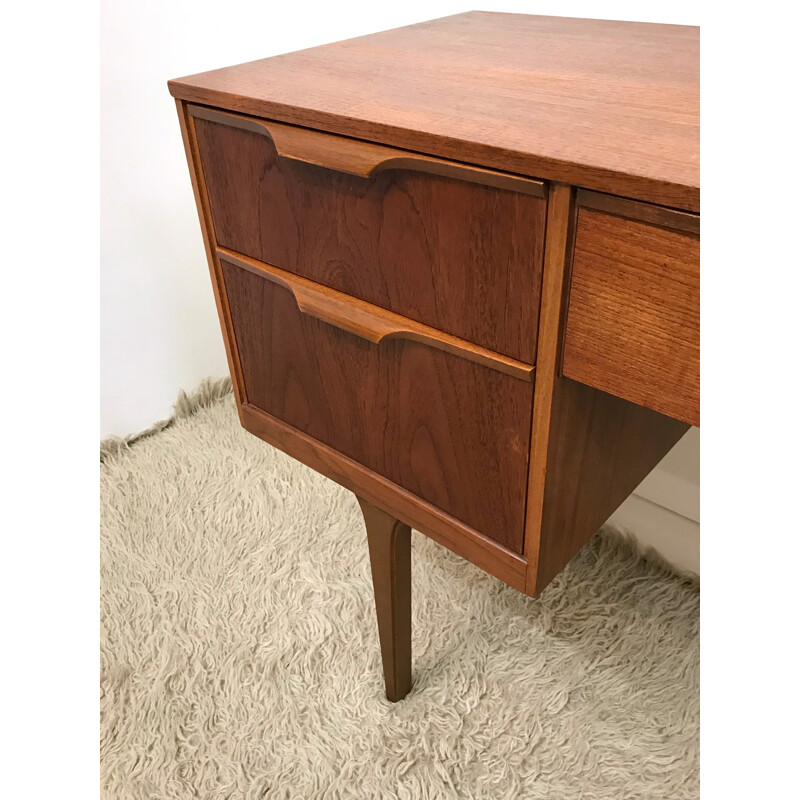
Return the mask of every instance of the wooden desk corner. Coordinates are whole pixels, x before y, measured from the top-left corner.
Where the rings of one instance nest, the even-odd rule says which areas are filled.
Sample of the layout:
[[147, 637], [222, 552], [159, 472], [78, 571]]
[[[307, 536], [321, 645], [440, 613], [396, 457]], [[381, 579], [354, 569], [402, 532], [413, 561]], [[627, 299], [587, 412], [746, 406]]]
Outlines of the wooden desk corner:
[[239, 413], [244, 428], [356, 493], [366, 520], [388, 697], [399, 700], [411, 687], [410, 526], [533, 597], [548, 584], [699, 417], [699, 30], [682, 26], [471, 12], [168, 82], [177, 107]]

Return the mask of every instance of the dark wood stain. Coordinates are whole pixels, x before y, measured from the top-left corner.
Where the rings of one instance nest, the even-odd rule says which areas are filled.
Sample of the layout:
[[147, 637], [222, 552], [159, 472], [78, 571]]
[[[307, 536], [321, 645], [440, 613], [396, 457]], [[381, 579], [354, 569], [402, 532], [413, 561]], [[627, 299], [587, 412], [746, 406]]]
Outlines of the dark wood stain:
[[390, 170], [365, 179], [278, 156], [270, 139], [256, 133], [195, 118], [199, 150], [209, 196], [218, 244], [281, 268], [523, 362], [535, 363], [546, 201], [530, 195], [411, 170]]
[[393, 702], [401, 700], [412, 687], [411, 590], [411, 531], [409, 526], [359, 497], [366, 527], [378, 626], [385, 680], [386, 697]]
[[344, 454], [518, 553], [522, 548], [532, 395], [532, 384], [412, 341], [388, 340], [378, 346], [300, 313], [290, 291], [222, 260], [223, 271], [248, 400], [257, 407]]
[[535, 583], [536, 595], [552, 580], [687, 431], [689, 425], [571, 380], [559, 378], [554, 385], [547, 456], [547, 466]]
[[526, 584], [527, 562], [525, 558], [454, 517], [332, 448], [252, 405], [245, 403], [239, 409], [240, 421], [246, 430], [353, 492], [360, 498], [382, 509], [519, 591], [525, 591]]
[[520, 378], [532, 381], [535, 368], [442, 332], [284, 270], [224, 248], [217, 248], [218, 257], [288, 289], [292, 294], [299, 309], [302, 313], [354, 334], [375, 344], [391, 338], [413, 340]]
[[402, 697], [410, 686], [410, 525], [519, 590], [535, 596], [548, 584], [699, 417], [699, 148], [699, 29], [689, 27], [473, 12], [169, 82], [177, 104], [242, 423], [246, 429], [358, 494], [367, 523], [387, 690], [390, 700]]

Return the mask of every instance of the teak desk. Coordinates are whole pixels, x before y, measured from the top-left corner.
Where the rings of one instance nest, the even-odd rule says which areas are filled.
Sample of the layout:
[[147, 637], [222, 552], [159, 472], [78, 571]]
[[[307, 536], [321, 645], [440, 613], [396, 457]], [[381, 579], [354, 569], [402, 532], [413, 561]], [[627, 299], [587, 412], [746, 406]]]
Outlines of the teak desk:
[[240, 417], [245, 429], [355, 492], [367, 527], [387, 697], [400, 700], [411, 687], [410, 525], [524, 593], [537, 596], [699, 417], [699, 30], [690, 27], [472, 12], [172, 81]]

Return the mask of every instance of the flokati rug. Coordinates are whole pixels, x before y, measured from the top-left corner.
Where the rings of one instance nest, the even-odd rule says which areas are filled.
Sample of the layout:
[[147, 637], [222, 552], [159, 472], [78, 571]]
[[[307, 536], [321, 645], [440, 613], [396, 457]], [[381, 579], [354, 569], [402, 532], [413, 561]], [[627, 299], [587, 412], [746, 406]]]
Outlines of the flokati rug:
[[699, 587], [697, 581], [675, 574], [656, 557], [643, 558], [629, 540], [612, 531], [601, 530], [537, 600], [529, 599], [416, 532], [412, 535], [414, 689], [396, 705], [385, 700], [364, 526], [355, 496], [241, 429], [228, 383], [206, 383], [192, 396], [181, 395], [174, 417], [133, 440], [106, 441], [101, 450], [101, 780], [104, 798], [297, 798], [303, 800], [346, 798], [544, 798], [548, 800], [653, 798], [674, 800], [699, 797]]

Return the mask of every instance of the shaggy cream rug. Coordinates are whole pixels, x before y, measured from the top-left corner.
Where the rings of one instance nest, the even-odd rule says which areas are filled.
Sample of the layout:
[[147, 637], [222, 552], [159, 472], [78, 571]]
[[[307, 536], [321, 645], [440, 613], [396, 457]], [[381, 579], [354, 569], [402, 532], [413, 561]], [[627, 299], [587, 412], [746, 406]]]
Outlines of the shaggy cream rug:
[[105, 798], [296, 798], [304, 800], [344, 798], [587, 798], [696, 798], [699, 790], [698, 585], [652, 558], [643, 559], [628, 541], [609, 531], [599, 532], [538, 600], [529, 599], [415, 532], [413, 536], [414, 689], [404, 701], [392, 705], [384, 698], [364, 527], [353, 495], [241, 430], [228, 386], [207, 383], [193, 396], [180, 398], [174, 418], [133, 441], [106, 441], [102, 449], [101, 778]]

